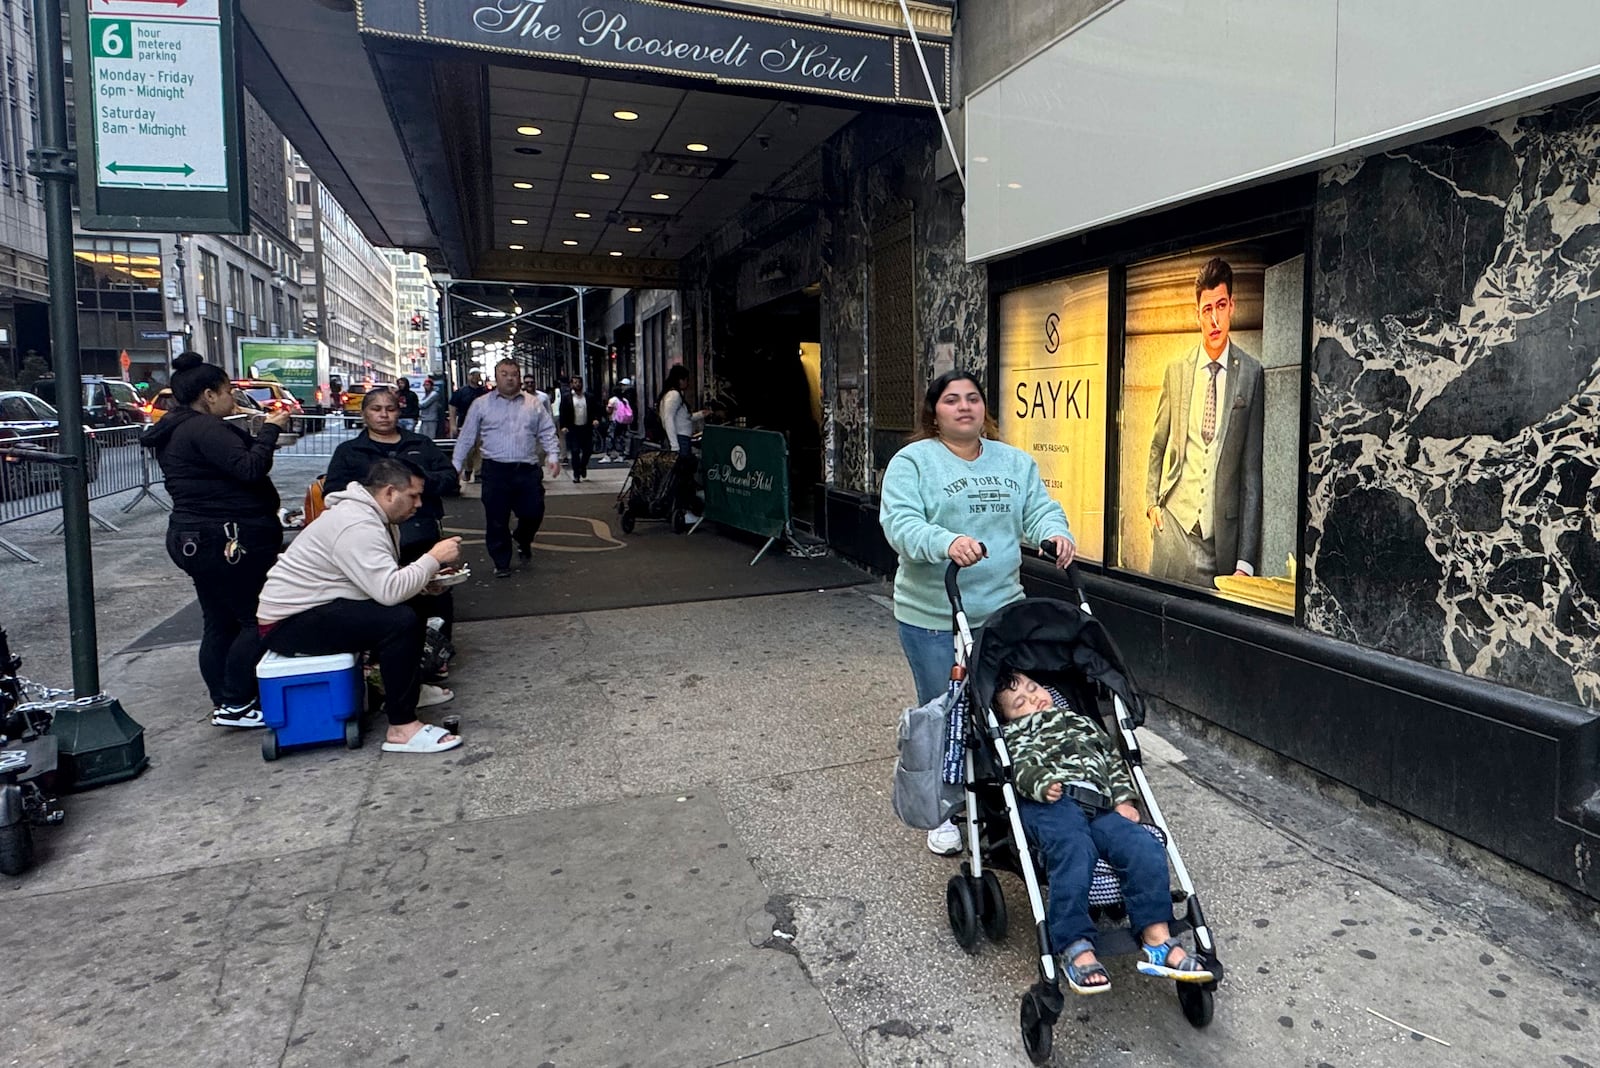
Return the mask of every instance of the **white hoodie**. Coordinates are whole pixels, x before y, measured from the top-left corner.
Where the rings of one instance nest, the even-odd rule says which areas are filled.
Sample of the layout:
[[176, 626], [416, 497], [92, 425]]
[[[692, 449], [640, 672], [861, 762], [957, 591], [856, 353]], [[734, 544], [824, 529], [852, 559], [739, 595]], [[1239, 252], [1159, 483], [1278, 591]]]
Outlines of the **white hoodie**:
[[352, 481], [345, 489], [326, 496], [327, 510], [305, 527], [269, 571], [259, 598], [258, 621], [268, 625], [339, 599], [370, 600], [389, 606], [403, 603], [418, 595], [442, 567], [435, 557], [427, 555], [408, 565], [400, 566], [396, 526], [390, 523], [373, 496], [358, 482]]

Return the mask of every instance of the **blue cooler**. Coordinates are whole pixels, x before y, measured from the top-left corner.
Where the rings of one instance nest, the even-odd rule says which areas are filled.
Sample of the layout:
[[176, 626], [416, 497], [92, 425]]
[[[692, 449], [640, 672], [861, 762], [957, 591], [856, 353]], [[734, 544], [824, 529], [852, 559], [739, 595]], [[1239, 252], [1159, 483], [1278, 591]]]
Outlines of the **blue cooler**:
[[262, 743], [263, 759], [276, 760], [281, 748], [343, 742], [351, 750], [361, 745], [360, 715], [362, 710], [364, 691], [362, 675], [354, 655], [346, 653], [309, 656], [283, 656], [269, 651], [257, 665], [260, 705], [266, 727]]

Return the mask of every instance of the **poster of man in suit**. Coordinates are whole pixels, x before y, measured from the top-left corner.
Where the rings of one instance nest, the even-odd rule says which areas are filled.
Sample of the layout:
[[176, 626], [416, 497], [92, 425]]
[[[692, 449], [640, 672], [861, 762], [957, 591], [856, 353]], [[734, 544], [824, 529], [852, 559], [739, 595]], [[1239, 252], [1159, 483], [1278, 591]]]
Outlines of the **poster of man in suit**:
[[1256, 576], [1262, 564], [1265, 383], [1262, 364], [1229, 336], [1235, 305], [1233, 268], [1221, 256], [1206, 259], [1194, 282], [1195, 315], [1200, 335], [1193, 347], [1167, 365], [1156, 410], [1147, 466], [1145, 513], [1151, 527], [1151, 572], [1154, 576], [1209, 587], [1218, 574]]

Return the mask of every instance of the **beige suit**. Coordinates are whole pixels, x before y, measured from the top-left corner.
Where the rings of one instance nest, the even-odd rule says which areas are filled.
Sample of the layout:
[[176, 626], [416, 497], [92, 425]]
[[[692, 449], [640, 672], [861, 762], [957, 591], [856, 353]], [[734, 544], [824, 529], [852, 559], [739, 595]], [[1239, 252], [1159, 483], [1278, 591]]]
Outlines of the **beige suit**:
[[[1158, 576], [1209, 586], [1217, 571], [1233, 572], [1241, 561], [1259, 570], [1262, 534], [1262, 458], [1264, 415], [1264, 373], [1260, 363], [1230, 341], [1226, 355], [1226, 372], [1217, 397], [1217, 423], [1208, 467], [1203, 473], [1187, 469], [1189, 426], [1206, 397], [1195, 389], [1195, 371], [1200, 355], [1198, 346], [1166, 367], [1151, 443], [1147, 483], [1147, 505], [1162, 508], [1163, 529], [1155, 533], [1151, 571]], [[1166, 509], [1184, 480], [1191, 480], [1180, 495], [1186, 500], [1203, 501], [1205, 514], [1197, 525], [1195, 516], [1176, 517]]]

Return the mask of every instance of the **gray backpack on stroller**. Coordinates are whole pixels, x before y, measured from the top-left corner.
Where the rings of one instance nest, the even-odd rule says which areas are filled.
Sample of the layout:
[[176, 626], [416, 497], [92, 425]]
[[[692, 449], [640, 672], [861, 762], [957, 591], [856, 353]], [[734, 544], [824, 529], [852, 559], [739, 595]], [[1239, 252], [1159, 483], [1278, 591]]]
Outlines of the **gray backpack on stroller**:
[[912, 828], [928, 830], [938, 827], [964, 802], [964, 785], [945, 782], [944, 770], [947, 744], [947, 696], [942, 695], [922, 706], [905, 710], [900, 719], [898, 731], [898, 757], [895, 765], [892, 798], [894, 812], [900, 820]]

